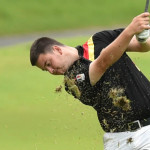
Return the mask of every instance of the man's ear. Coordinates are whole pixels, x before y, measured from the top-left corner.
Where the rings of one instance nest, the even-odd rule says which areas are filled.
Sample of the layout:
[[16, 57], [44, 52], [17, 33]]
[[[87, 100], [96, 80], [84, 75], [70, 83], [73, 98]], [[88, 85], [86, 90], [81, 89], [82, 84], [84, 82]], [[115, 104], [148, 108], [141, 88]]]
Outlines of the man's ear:
[[56, 45], [52, 46], [52, 48], [54, 53], [58, 53], [62, 55], [62, 50], [60, 46]]

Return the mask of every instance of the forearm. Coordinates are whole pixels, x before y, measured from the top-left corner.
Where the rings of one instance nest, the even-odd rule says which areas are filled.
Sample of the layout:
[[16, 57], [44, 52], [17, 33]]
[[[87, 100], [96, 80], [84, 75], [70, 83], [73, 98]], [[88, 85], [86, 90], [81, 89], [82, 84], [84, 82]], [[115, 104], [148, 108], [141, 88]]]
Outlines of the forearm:
[[101, 77], [108, 68], [113, 64], [122, 56], [126, 49], [130, 41], [134, 35], [133, 33], [129, 32], [128, 33], [129, 29], [127, 27], [111, 44], [101, 51], [101, 53], [97, 59], [93, 61], [90, 65], [89, 73], [91, 85], [95, 85], [95, 84]]
[[134, 36], [131, 41], [126, 51], [131, 52], [146, 52], [150, 51], [150, 39], [149, 37], [145, 43], [141, 43], [137, 41], [136, 37]]
[[117, 37], [118, 38], [114, 41], [108, 46], [104, 49], [102, 51], [100, 56], [100, 58], [101, 56], [100, 61], [104, 62], [105, 66], [106, 64], [106, 68], [107, 68], [117, 61], [123, 54], [126, 50], [131, 40], [134, 35], [134, 33], [132, 33], [128, 27]]
[[145, 43], [139, 43], [140, 47], [139, 45], [140, 49], [139, 47], [140, 51], [141, 52], [145, 52], [150, 51], [150, 38], [148, 39], [147, 40]]
[[[129, 46], [130, 44], [130, 50], [135, 51], [139, 50], [148, 51], [150, 47], [150, 43], [149, 38], [146, 43], [139, 43], [135, 38], [135, 36], [133, 39], [133, 36], [142, 32], [143, 30], [150, 29], [150, 26], [146, 25], [149, 24], [149, 13], [144, 13], [134, 18], [130, 24], [127, 27], [119, 36], [116, 40], [103, 50], [101, 56], [100, 61], [104, 62], [104, 68], [107, 68], [118, 60], [127, 49]], [[134, 39], [134, 43], [133, 41]]]
[[[142, 31], [146, 29], [150, 29], [150, 26], [147, 26], [147, 25], [149, 22], [149, 13], [144, 13], [134, 18], [132, 21], [128, 26], [111, 44], [101, 51], [101, 53], [97, 59], [90, 64], [89, 73], [91, 85], [94, 85], [102, 76], [108, 68], [118, 60], [120, 59], [120, 58], [126, 50], [128, 46], [134, 35], [135, 35], [142, 32]], [[146, 44], [141, 46], [145, 47], [143, 46], [147, 47], [149, 46]]]

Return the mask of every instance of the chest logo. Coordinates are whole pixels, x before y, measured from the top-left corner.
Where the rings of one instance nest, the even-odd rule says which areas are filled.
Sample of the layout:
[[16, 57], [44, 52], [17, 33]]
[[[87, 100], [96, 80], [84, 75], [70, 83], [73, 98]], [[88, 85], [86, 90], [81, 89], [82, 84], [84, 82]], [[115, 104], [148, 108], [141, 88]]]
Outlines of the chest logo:
[[76, 74], [76, 79], [79, 83], [80, 82], [85, 80], [85, 74], [79, 74], [77, 76]]

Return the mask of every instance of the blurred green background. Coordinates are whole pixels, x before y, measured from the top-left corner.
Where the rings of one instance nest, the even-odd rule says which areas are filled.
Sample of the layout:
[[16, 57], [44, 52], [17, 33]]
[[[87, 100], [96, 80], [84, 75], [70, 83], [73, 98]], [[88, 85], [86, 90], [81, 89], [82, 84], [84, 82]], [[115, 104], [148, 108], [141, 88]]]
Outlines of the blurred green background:
[[[102, 140], [103, 132], [99, 124], [96, 113], [91, 107], [85, 106], [66, 93], [63, 87], [60, 93], [55, 92], [56, 87], [63, 85], [63, 79], [60, 75], [57, 79], [53, 76], [34, 67], [31, 67], [29, 60], [29, 51], [32, 41], [29, 43], [19, 44], [14, 46], [0, 47], [0, 113], [0, 150], [103, 150], [103, 142]], [[145, 1], [141, 0], [114, 0], [116, 1], [109, 0], [105, 1], [99, 0], [88, 1], [82, 0], [29, 0], [31, 1], [20, 0], [4, 1], [0, 0], [0, 37], [2, 38], [6, 36], [21, 35], [45, 32], [57, 32], [69, 29], [85, 29], [109, 27], [118, 27], [126, 26], [131, 21], [133, 17], [144, 11]], [[130, 55], [139, 68], [143, 71], [146, 76], [150, 79], [150, 72], [148, 69], [150, 65], [149, 59], [150, 57], [150, 53], [145, 53], [141, 54], [137, 53], [133, 53], [128, 55]], [[83, 43], [90, 37], [86, 37], [60, 38], [58, 40], [68, 45], [75, 46]]]
[[36, 32], [47, 31], [52, 31], [68, 29], [84, 28], [102, 26], [117, 26], [121, 24], [128, 24], [133, 17], [144, 11], [145, 4], [145, 0], [113, 0], [115, 1], [109, 0], [70, 0], [29, 0], [31, 1], [23, 0], [0, 0], [0, 35], [7, 35], [18, 34], [23, 33], [23, 34]]

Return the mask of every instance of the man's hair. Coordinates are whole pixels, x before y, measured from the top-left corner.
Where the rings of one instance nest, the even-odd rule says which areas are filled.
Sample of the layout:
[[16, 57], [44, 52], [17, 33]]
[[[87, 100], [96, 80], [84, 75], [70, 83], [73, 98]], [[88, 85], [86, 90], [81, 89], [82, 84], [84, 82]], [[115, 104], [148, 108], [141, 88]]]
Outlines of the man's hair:
[[65, 45], [53, 39], [47, 37], [43, 37], [38, 39], [32, 44], [32, 45], [30, 49], [30, 61], [33, 67], [34, 66], [35, 66], [37, 62], [39, 55], [43, 53], [43, 54], [47, 52], [51, 52], [52, 50], [52, 46], [56, 45], [63, 46]]

